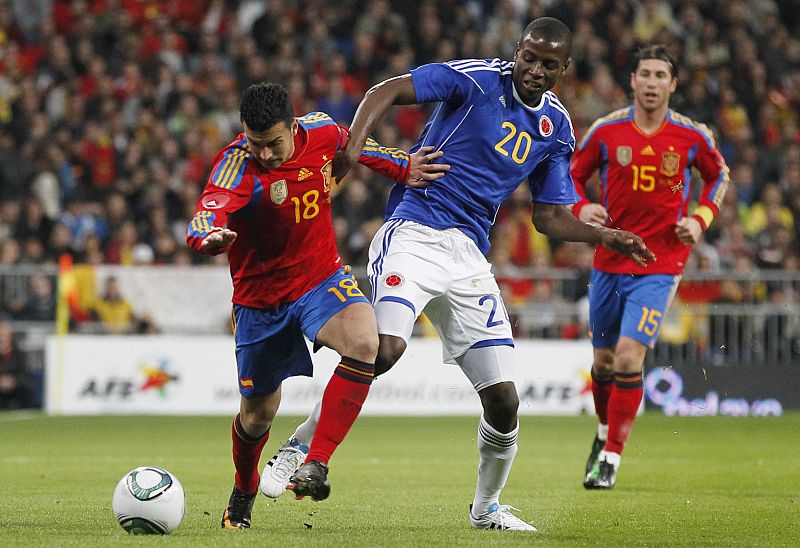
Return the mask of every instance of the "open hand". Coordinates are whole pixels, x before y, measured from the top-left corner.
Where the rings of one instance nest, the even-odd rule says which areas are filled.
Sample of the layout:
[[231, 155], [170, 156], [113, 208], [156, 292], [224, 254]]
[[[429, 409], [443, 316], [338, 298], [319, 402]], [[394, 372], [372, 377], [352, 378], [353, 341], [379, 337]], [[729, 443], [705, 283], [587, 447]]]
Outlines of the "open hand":
[[612, 251], [628, 257], [635, 261], [639, 266], [646, 267], [648, 261], [655, 261], [656, 257], [646, 246], [643, 240], [638, 236], [632, 233], [626, 231], [614, 229], [604, 229], [602, 239], [600, 243], [606, 248]]
[[681, 242], [688, 245], [696, 244], [699, 240], [702, 234], [702, 227], [699, 221], [693, 216], [683, 218], [676, 224], [675, 233]]
[[601, 226], [605, 225], [608, 219], [608, 213], [603, 205], [595, 203], [584, 205], [580, 210], [579, 215], [579, 220], [588, 223], [592, 223]]
[[346, 153], [346, 149], [342, 149], [337, 151], [332, 162], [331, 169], [331, 176], [334, 183], [341, 184], [344, 178], [356, 162], [355, 162], [348, 157]]
[[444, 155], [444, 151], [434, 151], [434, 147], [431, 146], [422, 147], [409, 156], [409, 176], [406, 182], [407, 186], [418, 188], [428, 186], [434, 181], [444, 176], [450, 168], [450, 164], [436, 163], [431, 163]]
[[206, 252], [215, 254], [223, 251], [229, 247], [234, 242], [237, 237], [237, 233], [229, 229], [225, 228], [215, 227], [215, 229], [204, 238], [201, 244], [201, 250]]

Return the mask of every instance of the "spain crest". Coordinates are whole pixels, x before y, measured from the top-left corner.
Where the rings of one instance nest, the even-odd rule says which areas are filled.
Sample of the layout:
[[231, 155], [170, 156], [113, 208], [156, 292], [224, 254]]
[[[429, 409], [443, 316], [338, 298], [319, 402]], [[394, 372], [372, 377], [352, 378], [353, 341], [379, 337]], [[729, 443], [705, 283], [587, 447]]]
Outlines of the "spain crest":
[[664, 152], [662, 155], [661, 173], [668, 177], [672, 177], [678, 174], [680, 166], [680, 154], [676, 152]]
[[632, 148], [629, 146], [618, 146], [616, 151], [616, 155], [617, 161], [620, 165], [625, 166], [629, 165], [632, 160]]
[[288, 188], [286, 180], [283, 179], [278, 181], [273, 182], [270, 186], [270, 197], [273, 203], [277, 205], [281, 205], [285, 201], [288, 196]]
[[331, 188], [332, 161], [328, 161], [321, 167], [320, 171], [323, 176], [324, 192], [330, 192]]

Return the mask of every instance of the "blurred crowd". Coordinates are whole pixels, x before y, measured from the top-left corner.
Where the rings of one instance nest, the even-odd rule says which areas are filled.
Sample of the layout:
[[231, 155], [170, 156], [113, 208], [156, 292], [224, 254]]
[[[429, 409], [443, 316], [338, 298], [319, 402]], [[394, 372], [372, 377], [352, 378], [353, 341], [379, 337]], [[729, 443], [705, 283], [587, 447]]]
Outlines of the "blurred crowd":
[[[639, 44], [666, 43], [679, 58], [679, 85], [673, 108], [711, 127], [731, 169], [732, 186], [718, 218], [693, 255], [693, 268], [713, 272], [748, 272], [757, 269], [798, 269], [800, 201], [800, 4], [799, 0], [403, 0], [0, 0], [0, 265], [55, 263], [65, 251], [88, 264], [186, 264], [219, 261], [191, 253], [184, 243], [184, 233], [217, 151], [239, 133], [238, 101], [240, 92], [253, 81], [283, 82], [291, 94], [297, 115], [320, 109], [346, 125], [364, 93], [373, 83], [424, 63], [460, 58], [512, 57], [521, 32], [529, 20], [546, 14], [563, 19], [574, 31], [573, 63], [558, 90], [580, 138], [594, 119], [627, 104], [631, 57]], [[586, 292], [579, 275], [569, 288], [517, 278], [531, 269], [572, 268], [585, 273], [591, 262], [591, 248], [554, 242], [536, 233], [530, 222], [529, 194], [523, 185], [502, 210], [493, 231], [492, 260], [512, 306], [532, 302], [576, 301]], [[334, 221], [344, 261], [363, 267], [369, 243], [381, 222], [389, 184], [365, 169], [357, 169], [334, 201]], [[375, 135], [383, 144], [408, 148], [413, 144], [429, 112], [424, 106], [396, 108]], [[24, 304], [4, 305], [12, 318], [23, 314]], [[729, 298], [718, 288], [708, 299]]]

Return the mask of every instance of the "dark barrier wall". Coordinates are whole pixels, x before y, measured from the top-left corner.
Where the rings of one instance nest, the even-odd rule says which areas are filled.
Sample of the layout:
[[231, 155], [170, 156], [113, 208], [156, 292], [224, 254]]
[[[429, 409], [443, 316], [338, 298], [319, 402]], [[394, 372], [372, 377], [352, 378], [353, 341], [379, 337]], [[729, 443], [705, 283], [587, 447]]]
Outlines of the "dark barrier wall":
[[751, 367], [714, 367], [685, 365], [680, 367], [659, 367], [648, 369], [643, 382], [647, 409], [662, 411], [665, 415], [692, 416], [723, 415], [734, 416], [763, 415], [781, 415], [784, 409], [800, 409], [800, 367], [793, 365], [782, 365]]

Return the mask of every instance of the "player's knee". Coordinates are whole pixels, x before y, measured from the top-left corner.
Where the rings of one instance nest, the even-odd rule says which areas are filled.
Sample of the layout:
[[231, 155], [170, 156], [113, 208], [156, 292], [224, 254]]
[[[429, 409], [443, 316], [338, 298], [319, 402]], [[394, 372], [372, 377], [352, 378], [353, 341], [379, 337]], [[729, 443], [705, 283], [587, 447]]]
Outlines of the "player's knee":
[[265, 433], [271, 426], [275, 414], [268, 409], [263, 407], [249, 409], [240, 411], [240, 421], [246, 433], [251, 436], [255, 437], [259, 437]]
[[386, 372], [396, 363], [405, 351], [407, 344], [402, 338], [393, 336], [381, 335], [377, 354], [375, 374], [377, 376]]
[[489, 387], [480, 391], [479, 394], [484, 411], [484, 417], [491, 426], [501, 432], [509, 432], [515, 428], [517, 423], [517, 416], [519, 404], [519, 398], [514, 383], [510, 382], [503, 382]]
[[240, 401], [240, 408], [239, 419], [247, 434], [254, 437], [258, 437], [265, 433], [271, 426], [280, 404], [280, 392], [277, 390], [269, 394], [263, 395], [258, 395], [248, 398], [242, 397]]
[[370, 330], [360, 330], [350, 334], [347, 347], [346, 355], [358, 360], [369, 363], [375, 363], [379, 343], [377, 333]]
[[595, 350], [592, 368], [592, 374], [595, 378], [602, 379], [613, 377], [614, 371], [615, 357], [613, 351], [609, 349]]
[[623, 350], [618, 351], [615, 361], [615, 371], [621, 373], [632, 373], [641, 372], [643, 367], [643, 360], [639, 353], [634, 351], [627, 351]]
[[375, 378], [387, 372], [391, 369], [394, 364], [394, 362], [387, 360], [382, 359], [380, 350], [376, 359], [375, 368]]
[[613, 377], [614, 371], [614, 365], [613, 361], [609, 362], [601, 362], [595, 361], [592, 366], [592, 375], [594, 378], [602, 380], [608, 378]]
[[621, 337], [616, 347], [614, 359], [614, 369], [616, 373], [624, 373], [628, 374], [635, 373], [641, 373], [643, 369], [643, 364], [647, 350], [647, 346], [636, 340], [626, 337]]

